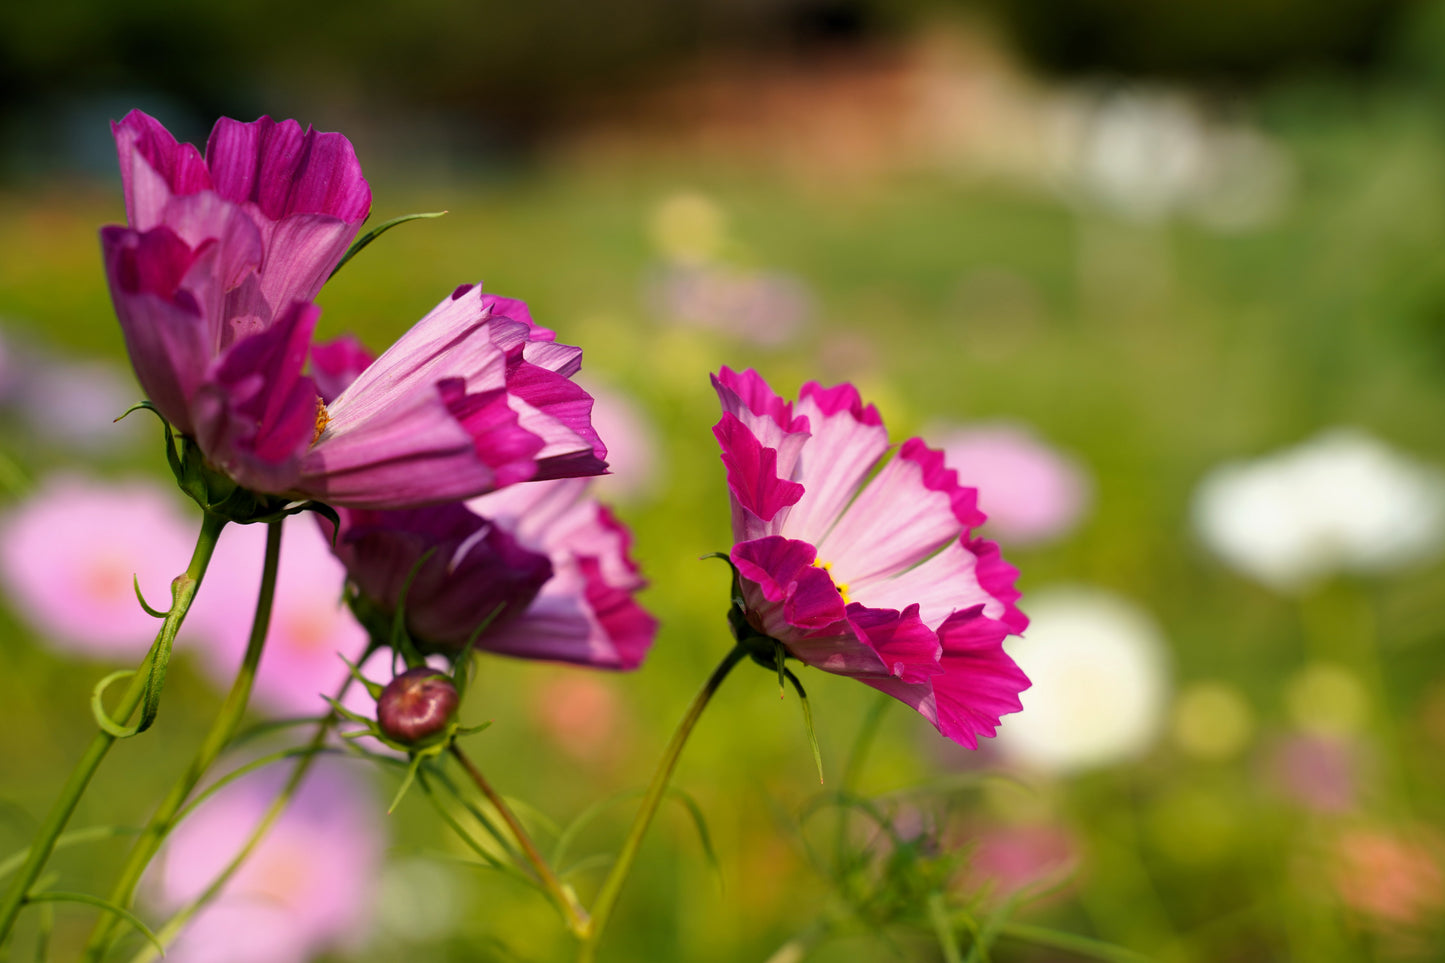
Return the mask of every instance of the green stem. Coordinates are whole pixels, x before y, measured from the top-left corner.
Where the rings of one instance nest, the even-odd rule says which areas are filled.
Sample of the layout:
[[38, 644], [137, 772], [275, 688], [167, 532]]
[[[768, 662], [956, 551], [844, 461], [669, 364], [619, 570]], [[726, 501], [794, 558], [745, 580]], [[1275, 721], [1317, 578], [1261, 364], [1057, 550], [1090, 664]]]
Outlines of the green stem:
[[[103, 760], [119, 736], [103, 729], [96, 734], [68, 778], [30, 848], [28, 857], [0, 904], [0, 944], [7, 938], [22, 907], [26, 904], [29, 892], [48, 861], [58, 839]], [[172, 602], [154, 642], [111, 715], [124, 726], [147, 696], [160, 661], [164, 662], [208, 566], [220, 533], [227, 521], [224, 517], [206, 512], [187, 571], [172, 581]]]
[[[236, 733], [247, 707], [269, 628], [278, 573], [282, 523], [279, 519], [268, 524], [267, 540], [261, 582], [248, 644], [238, 673], [211, 727], [187, 769], [173, 785], [134, 844], [109, 897], [110, 903], [128, 908], [140, 879], [165, 837], [177, 822], [177, 815], [199, 782]], [[118, 926], [117, 916], [105, 915], [98, 920], [86, 947], [84, 959], [93, 963], [104, 958]]]
[[[157, 939], [163, 946], [173, 940], [198, 912], [210, 904], [239, 870], [261, 842], [297, 792], [315, 759], [319, 757], [329, 731], [340, 717], [333, 711], [318, 723], [317, 729], [286, 783], [240, 850], [226, 867], [195, 900], [180, 910], [157, 931]], [[144, 945], [130, 963], [149, 963], [160, 956], [151, 945]], [[343, 698], [353, 679], [348, 677], [334, 696], [337, 701]], [[368, 650], [359, 662], [364, 661], [372, 650]]]
[[689, 737], [711, 698], [733, 667], [747, 655], [747, 650], [739, 643], [733, 647], [714, 670], [695, 697], [671, 738], [660, 760], [620, 852], [601, 888], [594, 904], [591, 924], [583, 936], [577, 959], [578, 963], [592, 963], [596, 957], [597, 948], [624, 884], [639, 851], [645, 834], [665, 794], [669, 781]]
[[587, 933], [589, 928], [588, 915], [570, 888], [563, 886], [518, 819], [500, 794], [496, 792], [480, 771], [453, 741], [448, 749], [485, 797], [500, 814], [537, 877], [538, 881], [551, 897], [565, 916], [569, 929], [579, 936]]

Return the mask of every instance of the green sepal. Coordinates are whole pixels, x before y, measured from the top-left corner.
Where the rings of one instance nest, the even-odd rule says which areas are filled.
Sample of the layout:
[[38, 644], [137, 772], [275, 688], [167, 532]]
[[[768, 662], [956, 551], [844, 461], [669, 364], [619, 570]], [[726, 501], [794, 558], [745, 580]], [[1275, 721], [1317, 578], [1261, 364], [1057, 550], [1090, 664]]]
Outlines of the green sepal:
[[[351, 678], [362, 685], [374, 700], [379, 698], [384, 688], [383, 685], [367, 678], [363, 675], [358, 664], [354, 663], [344, 655], [337, 653], [348, 668]], [[331, 702], [335, 705], [334, 700], [328, 698], [327, 702]]]
[[323, 695], [323, 697], [337, 715], [349, 721], [353, 722], [366, 726], [374, 726], [374, 721], [352, 711], [343, 706], [339, 701], [332, 697]]
[[376, 226], [357, 239], [346, 252], [328, 277], [328, 281], [335, 276], [344, 265], [357, 254], [384, 233], [400, 224], [419, 219], [433, 219], [446, 215], [447, 211], [415, 213], [393, 218]]
[[799, 697], [812, 752], [819, 777], [820, 785], [824, 783], [824, 775], [820, 749], [816, 733], [811, 707], [801, 682], [792, 671], [783, 667], [779, 661], [780, 671], [794, 687]]
[[424, 755], [416, 754], [412, 758], [401, 784], [386, 811], [388, 815], [392, 814], [416, 779], [417, 772], [424, 760]]

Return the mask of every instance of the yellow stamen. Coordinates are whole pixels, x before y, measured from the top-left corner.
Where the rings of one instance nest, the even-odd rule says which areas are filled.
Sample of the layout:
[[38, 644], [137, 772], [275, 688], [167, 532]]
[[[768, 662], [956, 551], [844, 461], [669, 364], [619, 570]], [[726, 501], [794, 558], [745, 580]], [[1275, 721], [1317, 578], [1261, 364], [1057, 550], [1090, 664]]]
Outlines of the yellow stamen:
[[833, 579], [835, 587], [839, 593], [845, 606], [850, 603], [849, 594], [849, 587], [847, 583], [837, 582], [833, 576], [831, 570], [831, 563], [817, 560], [814, 561], [814, 566], [820, 568], [829, 573], [829, 577]]
[[320, 438], [329, 423], [330, 418], [324, 401], [319, 396], [317, 399], [317, 410], [313, 437], [311, 441], [311, 445], [315, 445]]

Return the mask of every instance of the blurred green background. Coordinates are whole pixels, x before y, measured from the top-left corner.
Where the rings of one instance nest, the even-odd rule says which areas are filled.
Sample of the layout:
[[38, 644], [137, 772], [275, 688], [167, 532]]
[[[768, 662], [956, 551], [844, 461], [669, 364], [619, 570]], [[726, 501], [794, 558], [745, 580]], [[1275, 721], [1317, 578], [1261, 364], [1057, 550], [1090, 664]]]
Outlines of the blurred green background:
[[[0, 13], [0, 335], [55, 354], [125, 363], [97, 253], [96, 228], [125, 218], [107, 124], [137, 105], [198, 142], [216, 114], [290, 116], [352, 137], [373, 189], [375, 219], [446, 208], [446, 218], [404, 225], [369, 248], [322, 292], [322, 329], [386, 345], [460, 282], [483, 280], [585, 351], [585, 376], [632, 399], [655, 431], [655, 481], [621, 504], [663, 630], [643, 670], [599, 682], [616, 701], [608, 751], [568, 749], [536, 708], [581, 671], [486, 658], [467, 714], [496, 721], [472, 750], [496, 784], [564, 825], [598, 798], [639, 787], [692, 691], [727, 648], [725, 569], [698, 556], [728, 547], [727, 492], [709, 428], [717, 418], [709, 371], [755, 366], [784, 394], [807, 380], [854, 380], [899, 437], [945, 423], [1019, 421], [1086, 466], [1094, 496], [1079, 527], [1051, 544], [1003, 548], [1025, 593], [1080, 583], [1116, 593], [1151, 615], [1167, 644], [1169, 702], [1142, 751], [1110, 764], [1055, 775], [1013, 765], [997, 752], [952, 752], [916, 714], [893, 704], [855, 787], [913, 831], [923, 856], [969, 849], [1007, 827], [1046, 827], [1066, 850], [1051, 895], [1009, 903], [1010, 918], [1172, 961], [1445, 959], [1445, 606], [1445, 568], [1439, 560], [1277, 592], [1229, 569], [1203, 546], [1190, 520], [1196, 486], [1214, 466], [1295, 445], [1334, 425], [1359, 427], [1423, 463], [1445, 464], [1445, 77], [1437, 66], [1445, 6], [1430, 2], [1217, 4], [1004, 0], [972, 8], [936, 3], [633, 3], [116, 5], [70, 0]], [[705, 812], [720, 865], [712, 870], [684, 810], [665, 810], [624, 895], [604, 960], [762, 961], [821, 918], [836, 928], [808, 960], [944, 960], [916, 898], [860, 916], [828, 871], [834, 813], [803, 819], [820, 793], [798, 709], [766, 674], [745, 667], [724, 688], [690, 745], [676, 778]], [[0, 601], [0, 841], [19, 850], [93, 730], [86, 699], [106, 667], [48, 650]], [[355, 960], [564, 960], [569, 941], [541, 898], [484, 872], [437, 862], [460, 907], [441, 933], [381, 929]], [[75, 822], [139, 822], [182, 765], [217, 702], [216, 690], [182, 658], [156, 730], [117, 748]], [[759, 339], [724, 315], [687, 324], [658, 281], [699, 269], [738, 279], [771, 271], [805, 293], [784, 336]], [[6, 414], [0, 425], [10, 508], [32, 482], [59, 468], [162, 475], [159, 439], [94, 455], [51, 443]], [[836, 790], [874, 693], [844, 679], [807, 672], [828, 786]], [[1306, 737], [1337, 748], [1349, 792], [1343, 805], [1320, 805], [1281, 782], [1281, 747]], [[418, 798], [392, 816], [395, 856], [461, 851]], [[66, 889], [104, 890], [125, 850], [116, 840], [57, 856]], [[983, 920], [1004, 904], [977, 873], [953, 870], [943, 890]], [[1228, 692], [1232, 740], [1190, 738], [1225, 723], [1184, 707], [1204, 683]], [[1017, 936], [993, 944], [994, 961], [1063, 961], [1088, 957]], [[585, 831], [585, 854], [616, 847], [631, 808], [623, 800]], [[55, 959], [89, 930], [88, 911], [61, 909]], [[1326, 664], [1344, 684], [1308, 687]]]

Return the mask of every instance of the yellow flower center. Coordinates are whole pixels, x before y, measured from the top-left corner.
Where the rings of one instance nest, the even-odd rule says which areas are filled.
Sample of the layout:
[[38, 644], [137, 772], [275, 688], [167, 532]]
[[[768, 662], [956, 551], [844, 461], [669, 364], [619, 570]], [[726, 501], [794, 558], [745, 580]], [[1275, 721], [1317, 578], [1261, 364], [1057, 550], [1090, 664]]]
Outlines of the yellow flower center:
[[318, 396], [314, 433], [310, 444], [314, 446], [319, 439], [329, 423], [330, 418], [324, 401]]
[[849, 594], [849, 588], [847, 583], [838, 582], [833, 576], [831, 570], [831, 563], [815, 559], [814, 566], [820, 568], [829, 573], [829, 577], [833, 579], [835, 587], [839, 593], [845, 606], [850, 603]]

